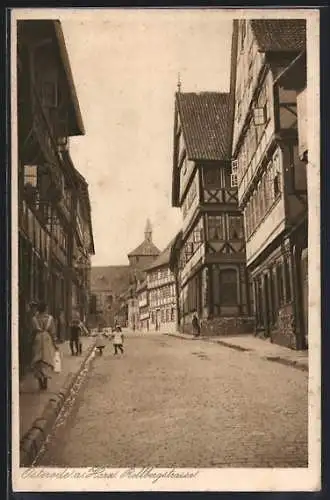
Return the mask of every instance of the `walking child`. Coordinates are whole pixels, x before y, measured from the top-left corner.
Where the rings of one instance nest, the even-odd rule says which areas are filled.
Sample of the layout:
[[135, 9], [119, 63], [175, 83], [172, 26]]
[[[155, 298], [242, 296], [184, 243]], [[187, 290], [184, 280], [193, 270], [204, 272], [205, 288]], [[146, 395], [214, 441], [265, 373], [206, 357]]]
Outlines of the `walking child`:
[[116, 324], [115, 329], [113, 336], [114, 355], [118, 355], [117, 354], [119, 350], [123, 355], [124, 351], [123, 347], [124, 339], [124, 338], [120, 325]]

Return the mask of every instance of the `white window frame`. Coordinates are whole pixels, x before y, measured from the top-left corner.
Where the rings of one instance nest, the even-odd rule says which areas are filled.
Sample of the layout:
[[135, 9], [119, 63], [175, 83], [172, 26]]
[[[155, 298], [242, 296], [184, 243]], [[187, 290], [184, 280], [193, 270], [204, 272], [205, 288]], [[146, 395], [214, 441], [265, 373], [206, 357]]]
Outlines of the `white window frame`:
[[38, 166], [36, 165], [24, 165], [24, 185], [28, 184], [32, 185], [32, 187], [36, 188], [38, 184]]

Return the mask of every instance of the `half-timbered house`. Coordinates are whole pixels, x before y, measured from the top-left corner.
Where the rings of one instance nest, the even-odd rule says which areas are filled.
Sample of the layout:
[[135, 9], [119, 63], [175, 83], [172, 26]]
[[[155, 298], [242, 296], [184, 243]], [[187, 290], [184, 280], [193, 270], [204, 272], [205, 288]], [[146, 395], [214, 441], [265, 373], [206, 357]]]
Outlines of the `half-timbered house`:
[[[56, 319], [60, 317], [64, 330], [70, 317], [72, 308], [72, 282], [74, 278], [73, 253], [74, 228], [76, 223], [76, 214], [75, 205], [80, 196], [80, 180], [70, 158], [69, 147], [69, 136], [85, 135], [84, 129], [61, 25], [58, 21], [44, 20], [26, 20], [17, 22], [17, 88], [18, 182], [19, 308], [20, 354], [21, 368], [28, 360], [26, 345], [30, 326], [25, 322], [27, 306], [31, 300], [43, 300], [47, 302], [50, 311]], [[89, 205], [85, 217], [86, 246], [84, 252], [86, 256], [94, 252]], [[88, 196], [85, 191], [84, 204]]]
[[265, 20], [235, 20], [238, 31], [238, 42], [235, 55], [236, 63], [235, 113], [232, 155], [234, 159], [232, 166], [232, 174], [237, 175], [239, 205], [244, 214], [247, 264], [250, 278], [257, 332], [277, 343], [296, 348], [305, 348], [305, 328], [303, 318], [302, 284], [304, 280], [302, 273], [303, 261], [307, 246], [307, 201], [306, 166], [299, 153], [297, 122], [297, 90], [304, 88], [304, 82], [297, 84], [294, 78], [284, 78], [284, 74], [293, 62], [300, 62], [300, 72], [304, 75], [306, 71], [305, 53], [306, 47], [306, 20], [289, 19]]
[[147, 296], [149, 312], [149, 329], [161, 332], [172, 332], [176, 330], [177, 310], [176, 298], [175, 277], [170, 268], [170, 260], [172, 241], [146, 270], [147, 276]]
[[232, 93], [205, 92], [197, 93], [184, 93], [179, 89], [175, 98], [172, 206], [181, 208], [183, 221], [180, 239], [179, 265], [181, 330], [191, 331], [191, 320], [193, 312], [197, 311], [203, 322], [203, 333], [223, 334], [243, 332], [251, 330], [245, 260], [245, 245], [242, 213], [238, 207], [236, 182], [231, 175]]

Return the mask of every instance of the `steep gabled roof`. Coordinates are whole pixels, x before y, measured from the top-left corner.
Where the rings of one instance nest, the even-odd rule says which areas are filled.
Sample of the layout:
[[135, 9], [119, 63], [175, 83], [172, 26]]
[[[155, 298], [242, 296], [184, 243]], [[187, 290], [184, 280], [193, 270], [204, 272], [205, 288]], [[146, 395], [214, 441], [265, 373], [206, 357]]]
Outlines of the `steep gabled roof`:
[[258, 20], [251, 20], [251, 26], [257, 41], [260, 50], [266, 52], [289, 51], [298, 52], [306, 48], [306, 20], [302, 19], [260, 19]]
[[152, 241], [150, 241], [144, 240], [139, 246], [128, 254], [128, 257], [135, 256], [157, 256], [160, 254], [160, 250], [156, 247]]
[[208, 92], [192, 93], [185, 93], [177, 92], [176, 97], [177, 105], [183, 132], [188, 158], [191, 160], [226, 160], [230, 158], [230, 104], [229, 93]]
[[150, 270], [156, 269], [163, 266], [167, 265], [168, 267], [170, 260], [172, 244], [174, 243], [175, 238], [170, 241], [170, 242], [167, 246], [160, 254], [146, 269], [147, 273]]

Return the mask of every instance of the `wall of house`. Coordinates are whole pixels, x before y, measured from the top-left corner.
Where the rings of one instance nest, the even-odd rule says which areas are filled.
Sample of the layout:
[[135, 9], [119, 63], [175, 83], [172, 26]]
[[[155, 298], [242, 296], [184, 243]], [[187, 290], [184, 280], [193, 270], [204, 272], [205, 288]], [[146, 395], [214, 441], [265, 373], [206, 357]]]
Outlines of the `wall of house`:
[[[235, 149], [240, 134], [249, 109], [252, 96], [257, 84], [258, 78], [265, 59], [265, 54], [259, 52], [257, 44], [248, 20], [240, 20], [237, 56], [237, 70], [235, 96], [235, 111], [233, 149]], [[242, 23], [245, 23], [245, 29], [242, 29]]]
[[296, 327], [295, 304], [294, 271], [294, 262], [292, 256], [292, 243], [288, 238], [285, 242], [281, 241], [278, 247], [271, 252], [256, 268], [251, 271], [251, 280], [253, 284], [254, 297], [256, 317], [256, 332], [263, 337], [270, 337], [275, 343], [295, 349], [297, 345]]

